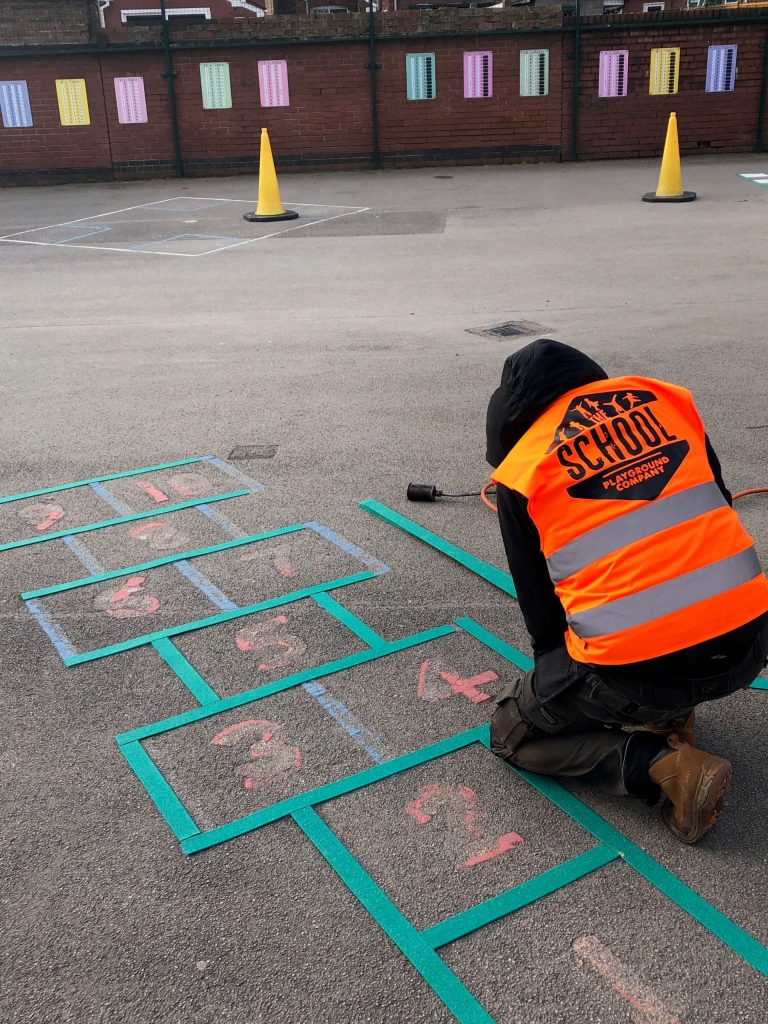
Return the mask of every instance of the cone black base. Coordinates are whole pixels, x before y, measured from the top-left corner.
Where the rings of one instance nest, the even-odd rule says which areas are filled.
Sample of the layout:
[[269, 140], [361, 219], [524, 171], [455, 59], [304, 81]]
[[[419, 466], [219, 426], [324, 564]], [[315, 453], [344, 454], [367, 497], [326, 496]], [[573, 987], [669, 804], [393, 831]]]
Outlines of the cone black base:
[[257, 213], [251, 212], [244, 214], [244, 220], [251, 222], [265, 222], [297, 219], [299, 215], [296, 211], [285, 210], [282, 214], [268, 215], [258, 215]]
[[685, 191], [679, 196], [667, 197], [659, 196], [655, 193], [647, 193], [642, 196], [642, 201], [654, 203], [674, 203], [689, 202], [695, 200], [698, 195], [694, 192]]

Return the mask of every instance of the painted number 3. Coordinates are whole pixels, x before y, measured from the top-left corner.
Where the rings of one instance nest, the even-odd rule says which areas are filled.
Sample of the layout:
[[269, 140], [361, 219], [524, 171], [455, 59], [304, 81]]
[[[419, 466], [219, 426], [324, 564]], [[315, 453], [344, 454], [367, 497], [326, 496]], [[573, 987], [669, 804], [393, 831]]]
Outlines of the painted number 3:
[[302, 766], [302, 750], [288, 743], [283, 734], [283, 725], [272, 721], [251, 719], [234, 724], [217, 733], [210, 742], [216, 747], [232, 747], [239, 750], [248, 749], [248, 761], [237, 765], [233, 770], [236, 778], [242, 781], [243, 789], [250, 790], [261, 784], [278, 781]]

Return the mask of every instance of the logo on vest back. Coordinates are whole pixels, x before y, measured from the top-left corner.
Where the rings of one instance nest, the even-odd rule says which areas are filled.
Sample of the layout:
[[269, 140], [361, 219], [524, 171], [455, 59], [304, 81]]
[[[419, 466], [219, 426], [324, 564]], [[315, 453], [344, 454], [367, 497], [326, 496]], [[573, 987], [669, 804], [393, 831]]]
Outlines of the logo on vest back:
[[574, 483], [566, 489], [573, 498], [624, 500], [653, 500], [661, 494], [687, 455], [690, 447], [688, 441], [680, 439], [666, 428], [651, 407], [658, 397], [649, 390], [621, 390], [583, 395], [572, 400], [546, 453], [556, 452], [558, 460]]

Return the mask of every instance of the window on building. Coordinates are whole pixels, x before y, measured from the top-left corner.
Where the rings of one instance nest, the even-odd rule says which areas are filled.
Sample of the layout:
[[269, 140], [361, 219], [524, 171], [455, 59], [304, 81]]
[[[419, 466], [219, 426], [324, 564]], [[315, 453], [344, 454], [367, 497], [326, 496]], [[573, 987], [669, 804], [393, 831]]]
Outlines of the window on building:
[[58, 79], [56, 83], [57, 96], [60, 116], [60, 122], [62, 126], [83, 126], [90, 125], [90, 118], [85, 79]]
[[680, 53], [680, 47], [651, 49], [651, 61], [649, 91], [651, 95], [670, 95], [678, 93]]
[[[166, 20], [173, 18], [183, 19], [186, 24], [201, 23], [211, 20], [211, 9], [207, 7], [184, 7], [180, 8], [166, 8]], [[130, 23], [135, 24], [152, 24], [162, 20], [162, 12], [160, 8], [138, 9], [121, 11], [121, 19], [124, 24]]]
[[487, 98], [492, 96], [492, 52], [488, 51], [464, 52], [464, 98]]
[[664, 11], [665, 7], [663, 0], [657, 0], [657, 2], [648, 2], [643, 4], [643, 13], [651, 13]]
[[27, 82], [23, 80], [0, 81], [0, 112], [2, 116], [2, 123], [5, 128], [17, 128], [32, 127], [33, 123], [30, 105]]
[[599, 61], [599, 96], [604, 98], [611, 97], [623, 97], [627, 95], [628, 50], [612, 50], [610, 51], [601, 51]]
[[289, 95], [287, 69], [287, 62], [283, 60], [258, 61], [259, 88], [260, 92], [260, 102], [262, 107], [289, 107]]
[[203, 108], [208, 110], [219, 109], [228, 109], [232, 107], [232, 100], [229, 65], [227, 62], [200, 63], [200, 73]]
[[522, 50], [520, 56], [520, 96], [525, 97], [548, 96], [549, 58], [549, 50], [543, 49], [541, 50]]
[[706, 83], [705, 92], [726, 92], [733, 91], [735, 87], [737, 45], [720, 45], [708, 47], [708, 57]]
[[603, 5], [603, 14], [606, 15], [619, 14], [623, 12], [624, 8], [624, 0], [604, 0]]
[[407, 98], [411, 100], [431, 100], [436, 98], [435, 53], [406, 54], [406, 76]]
[[703, 8], [706, 4], [706, 0], [686, 0], [686, 5], [687, 9], [692, 9]]
[[145, 94], [143, 77], [125, 77], [114, 79], [114, 84], [119, 124], [126, 124], [148, 123]]

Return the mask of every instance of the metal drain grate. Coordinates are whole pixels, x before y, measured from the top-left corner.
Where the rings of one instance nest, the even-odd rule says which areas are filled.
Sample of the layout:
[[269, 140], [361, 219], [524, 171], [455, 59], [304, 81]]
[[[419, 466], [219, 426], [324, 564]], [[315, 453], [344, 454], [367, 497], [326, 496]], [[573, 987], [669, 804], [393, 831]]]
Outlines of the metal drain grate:
[[467, 329], [467, 333], [474, 334], [483, 337], [504, 338], [547, 334], [548, 328], [533, 322], [522, 320], [520, 321], [511, 321], [486, 328], [477, 328]]
[[270, 459], [274, 457], [278, 450], [278, 445], [272, 444], [260, 444], [258, 445], [243, 445], [235, 447], [230, 453], [228, 458], [233, 460]]

